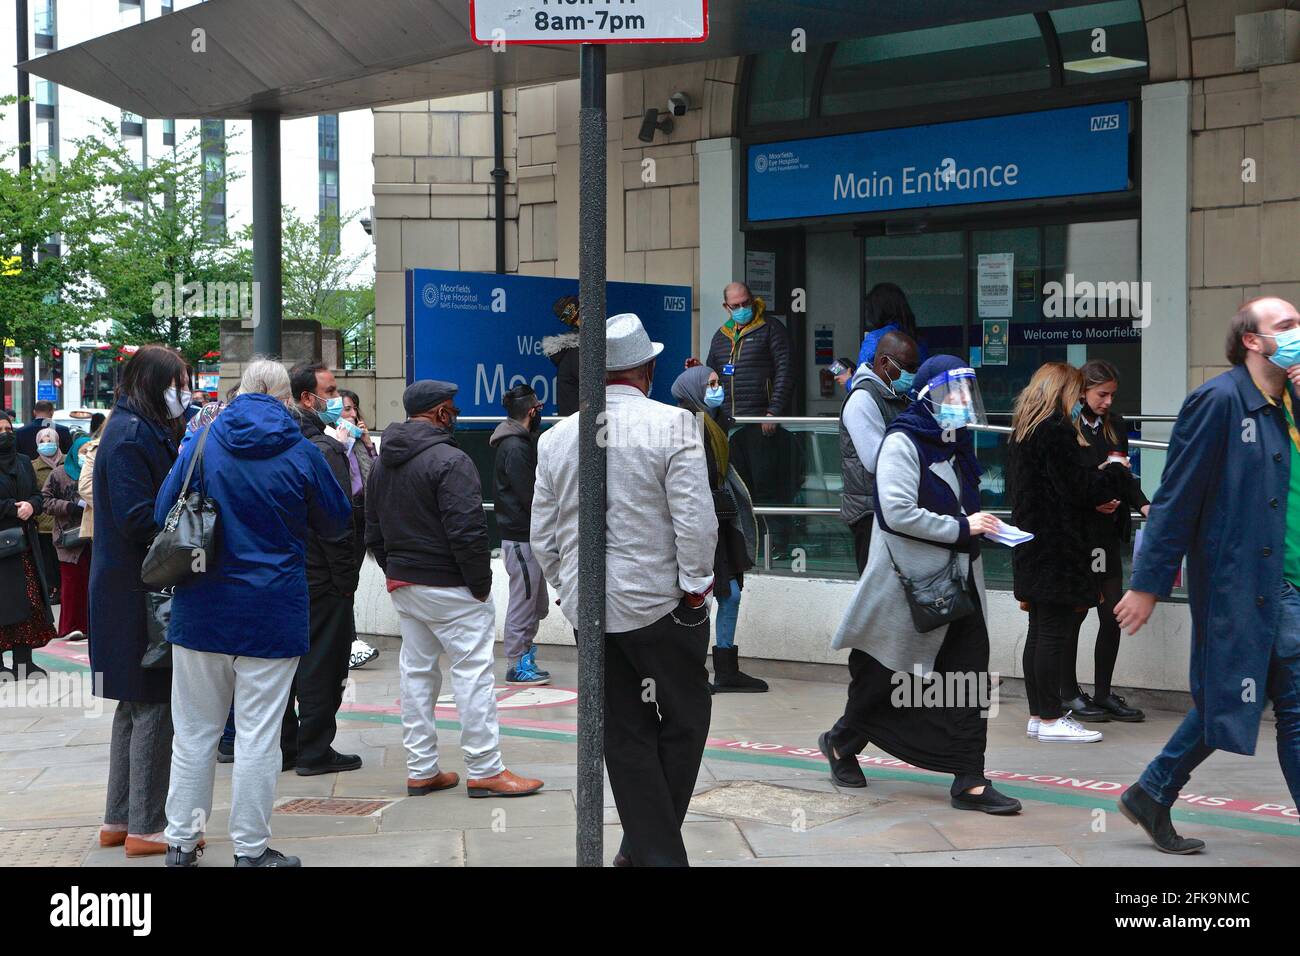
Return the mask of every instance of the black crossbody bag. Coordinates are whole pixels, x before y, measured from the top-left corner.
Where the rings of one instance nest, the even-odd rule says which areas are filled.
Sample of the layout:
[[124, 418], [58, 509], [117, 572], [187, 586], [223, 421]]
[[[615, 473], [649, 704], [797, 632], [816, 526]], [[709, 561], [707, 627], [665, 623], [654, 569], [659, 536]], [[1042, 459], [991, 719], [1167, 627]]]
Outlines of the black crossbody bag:
[[961, 574], [955, 548], [950, 550], [950, 559], [946, 565], [930, 577], [918, 580], [904, 575], [894, 559], [887, 541], [882, 538], [895, 573], [903, 588], [915, 628], [919, 633], [927, 633], [975, 613], [976, 607], [965, 576]]

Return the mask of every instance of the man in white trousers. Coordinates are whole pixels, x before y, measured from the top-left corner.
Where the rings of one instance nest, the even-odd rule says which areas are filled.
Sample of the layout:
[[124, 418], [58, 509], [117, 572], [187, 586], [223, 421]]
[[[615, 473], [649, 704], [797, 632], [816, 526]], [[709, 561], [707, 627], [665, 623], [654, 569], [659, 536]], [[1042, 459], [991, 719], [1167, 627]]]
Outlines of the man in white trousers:
[[501, 757], [493, 671], [495, 616], [492, 603], [489, 539], [478, 472], [469, 456], [457, 446], [453, 436], [458, 410], [452, 401], [459, 387], [446, 381], [418, 380], [402, 394], [408, 420], [386, 428], [379, 458], [373, 465], [366, 491], [366, 544], [385, 573], [403, 636], [400, 663], [402, 718], [408, 767], [407, 794], [417, 796], [455, 787], [460, 775], [440, 770], [434, 709], [443, 683], [438, 656], [447, 654], [460, 722], [469, 797], [521, 796], [540, 791], [544, 782], [515, 775], [505, 768]]

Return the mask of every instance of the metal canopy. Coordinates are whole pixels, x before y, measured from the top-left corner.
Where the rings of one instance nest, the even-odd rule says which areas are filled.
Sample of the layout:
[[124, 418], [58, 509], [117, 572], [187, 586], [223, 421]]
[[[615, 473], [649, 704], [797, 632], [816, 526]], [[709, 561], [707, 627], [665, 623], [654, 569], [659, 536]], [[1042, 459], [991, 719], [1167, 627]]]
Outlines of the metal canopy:
[[[21, 69], [148, 118], [247, 118], [256, 110], [274, 111], [288, 118], [571, 79], [577, 74], [577, 47], [511, 46], [499, 54], [471, 42], [468, 0], [211, 0], [21, 63]], [[789, 46], [793, 29], [804, 29], [809, 47], [822, 42], [1085, 4], [1091, 0], [807, 0], [709, 0], [709, 41], [698, 44], [612, 44], [607, 47], [609, 72], [614, 73], [742, 55]], [[195, 31], [200, 31], [207, 52], [194, 52]]]

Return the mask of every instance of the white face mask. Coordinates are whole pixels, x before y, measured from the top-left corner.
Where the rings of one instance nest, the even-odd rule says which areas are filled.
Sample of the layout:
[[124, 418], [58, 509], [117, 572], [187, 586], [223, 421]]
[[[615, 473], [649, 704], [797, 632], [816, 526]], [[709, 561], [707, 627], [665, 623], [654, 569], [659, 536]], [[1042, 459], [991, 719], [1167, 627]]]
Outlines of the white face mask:
[[167, 389], [164, 394], [164, 400], [171, 418], [181, 418], [191, 402], [192, 394], [189, 390], [179, 390], [174, 386]]

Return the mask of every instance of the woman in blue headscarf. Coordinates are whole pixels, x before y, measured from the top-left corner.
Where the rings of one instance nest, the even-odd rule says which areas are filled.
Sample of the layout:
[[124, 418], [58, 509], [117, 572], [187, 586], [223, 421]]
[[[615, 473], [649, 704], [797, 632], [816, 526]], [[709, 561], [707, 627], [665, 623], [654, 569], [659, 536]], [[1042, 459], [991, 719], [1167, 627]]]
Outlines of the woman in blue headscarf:
[[[986, 421], [974, 372], [954, 356], [940, 355], [927, 359], [916, 373], [917, 399], [887, 427], [876, 465], [875, 517], [868, 563], [833, 641], [833, 648], [850, 648], [850, 684], [845, 714], [818, 742], [841, 786], [867, 786], [856, 756], [869, 743], [916, 767], [954, 775], [950, 798], [953, 807], [1003, 815], [1020, 811], [1020, 803], [996, 791], [983, 773], [991, 690], [980, 536], [1000, 528], [999, 519], [980, 510], [978, 465], [969, 426]], [[951, 564], [974, 603], [973, 611], [925, 632], [917, 630], [901, 577], [919, 584], [944, 576]]]

